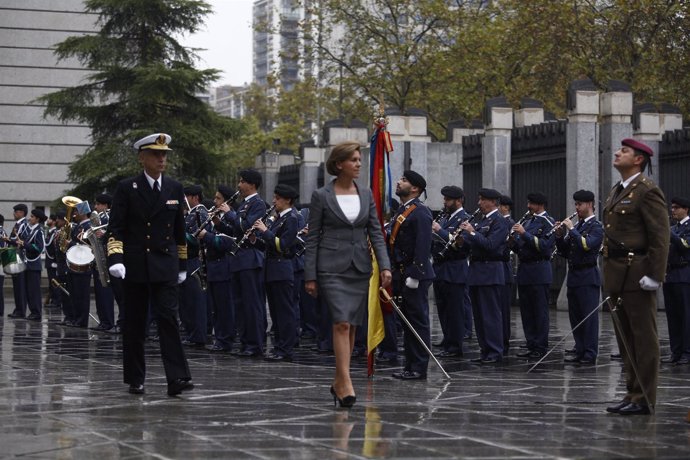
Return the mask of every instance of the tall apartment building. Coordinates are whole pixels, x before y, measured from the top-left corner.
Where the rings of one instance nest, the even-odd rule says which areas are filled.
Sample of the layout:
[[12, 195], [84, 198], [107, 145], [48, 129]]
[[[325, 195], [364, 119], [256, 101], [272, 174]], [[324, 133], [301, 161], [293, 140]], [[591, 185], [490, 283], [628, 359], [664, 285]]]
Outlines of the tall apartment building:
[[211, 104], [216, 112], [224, 116], [232, 118], [242, 118], [245, 114], [245, 107], [243, 97], [248, 88], [247, 86], [238, 86], [224, 85], [212, 89], [212, 95]]
[[300, 21], [304, 19], [304, 9], [297, 0], [256, 0], [253, 9], [253, 81], [262, 86], [266, 86], [270, 77], [275, 77], [280, 86], [285, 89], [291, 89], [302, 76], [302, 71], [300, 67], [300, 55], [301, 49], [299, 25]]
[[85, 14], [82, 0], [3, 0], [0, 4], [0, 213], [6, 217], [6, 227], [10, 228], [13, 223], [12, 206], [17, 203], [25, 203], [29, 208], [42, 207], [48, 212], [51, 203], [73, 185], [67, 182], [68, 168], [77, 156], [83, 154], [90, 144], [90, 128], [74, 122], [63, 124], [56, 120], [43, 118], [44, 107], [34, 100], [41, 95], [81, 83], [88, 72], [77, 60], [57, 61], [53, 53], [55, 45], [70, 36], [93, 33], [97, 16]]

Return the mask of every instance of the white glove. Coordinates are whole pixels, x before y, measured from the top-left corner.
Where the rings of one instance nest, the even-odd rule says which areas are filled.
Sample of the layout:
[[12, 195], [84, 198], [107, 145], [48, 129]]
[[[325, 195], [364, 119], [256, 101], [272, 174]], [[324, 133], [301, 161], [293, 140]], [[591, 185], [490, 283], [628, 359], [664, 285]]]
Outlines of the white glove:
[[58, 267], [57, 263], [51, 263], [51, 268], [56, 268]]
[[419, 280], [409, 277], [407, 277], [405, 281], [406, 288], [407, 287], [411, 289], [417, 289], [419, 285]]
[[177, 283], [180, 284], [184, 282], [186, 280], [187, 276], [187, 272], [185, 271], [180, 271], [178, 274]]
[[125, 278], [125, 274], [126, 272], [125, 267], [122, 263], [118, 263], [109, 267], [109, 272], [113, 277], [123, 279]]
[[657, 290], [660, 286], [660, 283], [653, 279], [647, 276], [643, 276], [639, 281], [639, 284], [642, 289], [648, 291], [653, 291]]

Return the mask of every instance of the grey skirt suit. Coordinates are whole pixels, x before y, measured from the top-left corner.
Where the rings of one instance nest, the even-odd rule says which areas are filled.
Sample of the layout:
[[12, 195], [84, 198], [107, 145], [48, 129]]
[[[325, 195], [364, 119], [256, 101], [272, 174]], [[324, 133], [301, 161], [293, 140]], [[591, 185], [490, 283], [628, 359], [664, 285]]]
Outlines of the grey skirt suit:
[[310, 205], [309, 230], [306, 241], [305, 266], [305, 281], [316, 281], [318, 285], [318, 295], [327, 305], [331, 314], [333, 323], [346, 322], [356, 326], [362, 325], [368, 298], [369, 279], [372, 271], [372, 264], [368, 243], [370, 239], [380, 270], [390, 269], [390, 263], [372, 195], [371, 190], [357, 187], [360, 203], [360, 213], [352, 224], [346, 217], [337, 202], [333, 181], [323, 187], [313, 192]]

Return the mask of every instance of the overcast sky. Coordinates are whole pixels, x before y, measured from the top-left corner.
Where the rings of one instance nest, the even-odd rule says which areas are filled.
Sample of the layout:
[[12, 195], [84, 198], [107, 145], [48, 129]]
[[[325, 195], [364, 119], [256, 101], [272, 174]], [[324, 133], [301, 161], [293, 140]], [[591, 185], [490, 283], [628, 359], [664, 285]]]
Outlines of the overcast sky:
[[221, 76], [214, 86], [228, 84], [237, 86], [251, 82], [252, 74], [252, 32], [251, 28], [253, 0], [205, 0], [213, 6], [214, 13], [207, 17], [206, 26], [196, 34], [182, 38], [182, 43], [188, 47], [206, 49], [197, 53], [202, 58], [197, 68], [215, 68], [222, 71]]

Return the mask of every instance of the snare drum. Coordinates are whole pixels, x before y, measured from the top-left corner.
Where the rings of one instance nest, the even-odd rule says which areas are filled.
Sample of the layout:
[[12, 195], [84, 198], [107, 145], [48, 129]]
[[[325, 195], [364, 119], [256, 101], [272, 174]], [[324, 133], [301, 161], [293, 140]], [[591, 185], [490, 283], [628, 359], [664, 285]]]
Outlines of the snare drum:
[[26, 264], [22, 258], [23, 257], [17, 255], [17, 251], [15, 247], [9, 247], [3, 248], [0, 252], [0, 256], [3, 266], [3, 270], [6, 275], [15, 275], [25, 271], [26, 269]]
[[81, 273], [85, 273], [91, 271], [91, 263], [95, 260], [92, 250], [88, 245], [82, 244], [78, 244], [68, 249], [66, 253], [67, 264], [69, 269], [74, 272]]

